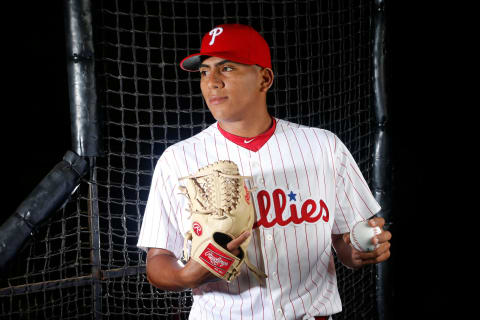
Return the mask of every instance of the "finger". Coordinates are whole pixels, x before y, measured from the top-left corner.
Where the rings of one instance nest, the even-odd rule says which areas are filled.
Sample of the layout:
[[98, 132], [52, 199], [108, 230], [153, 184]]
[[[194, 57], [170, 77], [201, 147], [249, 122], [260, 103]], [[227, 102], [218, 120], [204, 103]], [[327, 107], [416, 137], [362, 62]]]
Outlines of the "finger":
[[392, 234], [388, 231], [383, 231], [383, 232], [379, 234], [374, 237], [373, 236], [372, 242], [375, 244], [381, 244], [390, 241], [392, 237]]
[[387, 260], [390, 256], [390, 252], [389, 250], [380, 255], [372, 258], [366, 259], [362, 259], [362, 264], [364, 265], [371, 264], [375, 264], [383, 262]]
[[368, 221], [369, 225], [373, 227], [377, 226], [381, 228], [382, 229], [385, 224], [385, 219], [381, 217], [374, 217]]
[[378, 256], [380, 256], [384, 254], [388, 251], [390, 250], [391, 244], [390, 242], [386, 242], [381, 244], [374, 250], [374, 253]]
[[231, 251], [237, 249], [250, 235], [250, 231], [246, 230], [248, 231], [244, 231], [241, 235], [234, 239], [230, 241], [227, 245], [227, 250]]
[[375, 259], [380, 256], [384, 254], [388, 251], [389, 251], [391, 245], [390, 242], [386, 242], [381, 244], [374, 250], [369, 252], [360, 252], [358, 253], [358, 257], [362, 260], [370, 260]]

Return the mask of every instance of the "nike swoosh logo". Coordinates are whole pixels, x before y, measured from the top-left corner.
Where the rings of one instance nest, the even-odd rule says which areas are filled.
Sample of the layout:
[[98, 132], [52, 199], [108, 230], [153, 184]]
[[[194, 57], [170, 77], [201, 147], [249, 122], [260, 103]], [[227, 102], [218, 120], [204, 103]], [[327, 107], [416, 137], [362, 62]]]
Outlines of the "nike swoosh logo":
[[250, 140], [246, 140], [245, 138], [244, 143], [247, 144], [253, 141], [254, 140], [256, 139], [254, 138]]

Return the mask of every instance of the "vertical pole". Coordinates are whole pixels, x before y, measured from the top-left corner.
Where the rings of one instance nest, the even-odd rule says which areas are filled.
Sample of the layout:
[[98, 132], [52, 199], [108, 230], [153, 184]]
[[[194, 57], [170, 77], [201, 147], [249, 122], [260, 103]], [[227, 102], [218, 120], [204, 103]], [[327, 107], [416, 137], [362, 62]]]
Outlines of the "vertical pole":
[[67, 65], [69, 88], [70, 111], [72, 132], [72, 150], [80, 156], [101, 156], [103, 153], [103, 147], [101, 141], [100, 116], [97, 104], [94, 51], [93, 43], [92, 18], [90, 0], [67, 0], [65, 8], [66, 50], [67, 48]]
[[102, 320], [102, 286], [101, 282], [102, 278], [100, 248], [100, 224], [99, 219], [98, 196], [98, 191], [95, 183], [96, 179], [96, 168], [95, 157], [90, 157], [91, 165], [91, 169], [90, 176], [93, 183], [89, 183], [88, 211], [90, 234], [91, 251], [90, 255], [92, 267], [93, 291], [93, 300], [95, 316], [95, 319]]
[[[387, 129], [388, 120], [387, 97], [385, 85], [385, 27], [384, 0], [375, 0], [375, 14], [374, 18], [375, 26], [373, 58], [374, 72], [374, 105], [376, 117], [376, 132], [374, 150], [373, 173], [373, 192], [376, 199], [383, 209], [376, 215], [384, 218], [388, 222], [392, 220], [391, 213], [392, 198], [391, 191], [391, 175], [392, 169], [390, 155], [390, 141]], [[387, 261], [376, 265], [377, 272], [376, 281], [376, 291], [378, 315], [380, 320], [387, 320], [392, 319], [391, 311], [392, 295], [390, 272], [391, 259]]]

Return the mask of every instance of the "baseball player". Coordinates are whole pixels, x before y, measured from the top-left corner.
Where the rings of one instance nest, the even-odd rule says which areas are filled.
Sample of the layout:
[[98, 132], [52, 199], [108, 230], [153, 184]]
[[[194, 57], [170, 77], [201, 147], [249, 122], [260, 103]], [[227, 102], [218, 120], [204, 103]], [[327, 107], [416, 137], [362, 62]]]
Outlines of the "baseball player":
[[[200, 52], [189, 56], [181, 61], [181, 68], [188, 71], [199, 71], [201, 91], [209, 109], [217, 121], [200, 133], [167, 148], [156, 165], [138, 243], [139, 247], [147, 251], [147, 276], [152, 285], [165, 290], [177, 290], [192, 289], [194, 299], [189, 319], [326, 319], [342, 310], [332, 252], [333, 247], [340, 261], [350, 269], [384, 261], [390, 257], [390, 232], [383, 230], [384, 220], [374, 216], [380, 209], [351, 154], [337, 136], [328, 131], [299, 125], [270, 116], [267, 110], [266, 95], [274, 80], [269, 46], [260, 34], [247, 25], [225, 24], [214, 28], [203, 37]], [[247, 254], [250, 263], [266, 274], [266, 278], [257, 277], [244, 263], [238, 277], [229, 282], [220, 279], [193, 259], [181, 263], [185, 235], [193, 228], [188, 208], [188, 199], [178, 192], [181, 177], [193, 175], [201, 168], [219, 160], [230, 160], [237, 164], [241, 175], [253, 177], [251, 197], [254, 203], [256, 220], [252, 230], [245, 232], [227, 244], [226, 249], [234, 254], [239, 254], [239, 247], [245, 239], [250, 238]], [[349, 233], [355, 222], [370, 219], [370, 224], [381, 228], [383, 232], [371, 240], [378, 245], [374, 252], [357, 252], [350, 244]]]

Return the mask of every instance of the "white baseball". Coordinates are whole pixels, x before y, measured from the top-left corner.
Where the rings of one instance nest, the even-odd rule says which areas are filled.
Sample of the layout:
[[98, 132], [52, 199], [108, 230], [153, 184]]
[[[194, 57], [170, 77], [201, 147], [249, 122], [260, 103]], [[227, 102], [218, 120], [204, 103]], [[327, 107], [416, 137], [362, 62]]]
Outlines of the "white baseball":
[[356, 250], [364, 252], [368, 251], [372, 251], [378, 246], [372, 243], [372, 238], [377, 235], [381, 233], [381, 229], [377, 226], [372, 228], [368, 223], [368, 221], [360, 221], [354, 225], [350, 233], [350, 239], [353, 246]]

